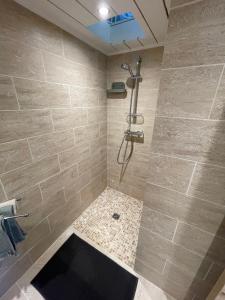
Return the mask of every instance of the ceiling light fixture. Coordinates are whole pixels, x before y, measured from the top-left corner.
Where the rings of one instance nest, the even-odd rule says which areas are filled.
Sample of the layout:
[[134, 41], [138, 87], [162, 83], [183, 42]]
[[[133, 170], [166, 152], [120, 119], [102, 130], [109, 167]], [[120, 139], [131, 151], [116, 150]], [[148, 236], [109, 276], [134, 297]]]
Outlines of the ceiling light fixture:
[[99, 8], [99, 12], [101, 17], [106, 18], [107, 17], [109, 13], [109, 9], [105, 6], [103, 6]]

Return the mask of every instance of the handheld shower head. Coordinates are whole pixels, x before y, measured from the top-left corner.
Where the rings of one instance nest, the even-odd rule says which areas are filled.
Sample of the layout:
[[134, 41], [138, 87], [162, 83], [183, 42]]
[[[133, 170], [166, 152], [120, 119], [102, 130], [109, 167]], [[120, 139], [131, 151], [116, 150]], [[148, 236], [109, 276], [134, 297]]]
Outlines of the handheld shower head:
[[122, 65], [121, 63], [121, 68], [125, 70], [129, 71], [129, 72], [132, 78], [133, 74], [132, 70], [129, 64], [123, 63]]

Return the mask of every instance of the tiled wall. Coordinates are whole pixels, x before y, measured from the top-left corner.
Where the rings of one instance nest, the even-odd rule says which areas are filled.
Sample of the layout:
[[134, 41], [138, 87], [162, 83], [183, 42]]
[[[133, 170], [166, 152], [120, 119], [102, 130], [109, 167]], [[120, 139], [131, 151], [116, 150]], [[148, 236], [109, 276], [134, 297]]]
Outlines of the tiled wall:
[[163, 47], [158, 48], [112, 56], [108, 58], [107, 63], [108, 80], [107, 85], [109, 89], [113, 81], [122, 81], [126, 83], [129, 76], [129, 72], [121, 69], [121, 63], [127, 63], [131, 64], [134, 71], [139, 54], [142, 58], [141, 74], [144, 80], [140, 83], [137, 112], [144, 115], [145, 120], [143, 125], [133, 125], [131, 129], [138, 130], [144, 130], [145, 136], [144, 144], [135, 143], [133, 155], [129, 163], [121, 183], [119, 180], [121, 170], [121, 166], [117, 164], [117, 155], [124, 133], [128, 125], [126, 121], [129, 111], [131, 88], [127, 87], [127, 93], [126, 97], [116, 96], [109, 95], [107, 100], [108, 116], [108, 159], [107, 163], [108, 173], [108, 185], [114, 188], [141, 200], [144, 198], [144, 189], [148, 172], [149, 155], [153, 129], [158, 92], [160, 77], [160, 73], [163, 50]]
[[21, 244], [19, 248], [22, 255], [18, 258], [9, 258], [0, 263], [0, 295], [21, 275], [69, 224], [90, 204], [106, 186], [106, 91], [105, 56], [51, 24], [18, 5], [10, 0], [0, 0], [0, 178], [0, 202], [16, 197], [23, 196], [18, 213], [25, 212], [31, 213], [30, 217], [19, 222], [28, 234], [26, 241]]
[[150, 155], [149, 175], [144, 198], [144, 209], [140, 234], [136, 264], [136, 270], [177, 299], [205, 299], [211, 288], [225, 267], [225, 113], [225, 73], [224, 69], [225, 57], [225, 0], [207, 0], [199, 1], [173, 0], [163, 60], [163, 65], [155, 124]]

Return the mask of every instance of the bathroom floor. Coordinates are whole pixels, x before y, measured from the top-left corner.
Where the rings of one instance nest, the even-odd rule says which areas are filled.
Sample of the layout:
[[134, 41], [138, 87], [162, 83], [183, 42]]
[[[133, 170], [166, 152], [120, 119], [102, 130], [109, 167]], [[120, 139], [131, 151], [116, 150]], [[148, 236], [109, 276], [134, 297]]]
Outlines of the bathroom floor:
[[[35, 263], [12, 287], [0, 300], [45, 300], [34, 287], [30, 283], [62, 245], [70, 238], [73, 233], [113, 260], [122, 267], [139, 278], [138, 286], [134, 300], [172, 300], [165, 293], [153, 284], [136, 274], [133, 270], [135, 260], [135, 256], [138, 239], [138, 234], [140, 223], [142, 208], [142, 202], [110, 188], [107, 188], [83, 213], [47, 250]], [[111, 217], [115, 212], [120, 216], [118, 220]]]
[[[134, 267], [137, 244], [143, 203], [142, 202], [122, 193], [110, 188], [107, 188], [85, 211], [74, 223], [74, 228], [101, 247], [127, 265], [133, 268]], [[118, 214], [120, 219], [114, 219], [112, 214]]]

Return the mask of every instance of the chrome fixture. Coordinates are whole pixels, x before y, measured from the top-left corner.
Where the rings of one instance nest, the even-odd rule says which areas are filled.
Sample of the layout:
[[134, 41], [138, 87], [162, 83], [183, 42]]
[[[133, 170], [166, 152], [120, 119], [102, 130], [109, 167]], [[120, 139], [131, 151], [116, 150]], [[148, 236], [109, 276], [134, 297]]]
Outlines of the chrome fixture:
[[[131, 94], [129, 112], [127, 119], [128, 127], [124, 134], [121, 144], [119, 148], [117, 159], [118, 164], [122, 165], [120, 176], [120, 183], [126, 170], [128, 164], [132, 156], [134, 148], [134, 142], [143, 143], [144, 139], [144, 131], [135, 131], [131, 129], [132, 124], [144, 124], [144, 116], [137, 113], [137, 109], [139, 89], [139, 83], [143, 80], [140, 73], [142, 60], [139, 56], [136, 66], [136, 74], [134, 74], [130, 65], [125, 63], [121, 65], [122, 69], [129, 71], [131, 77], [129, 79], [132, 81]], [[123, 154], [121, 159], [121, 152], [125, 142], [125, 146]]]

